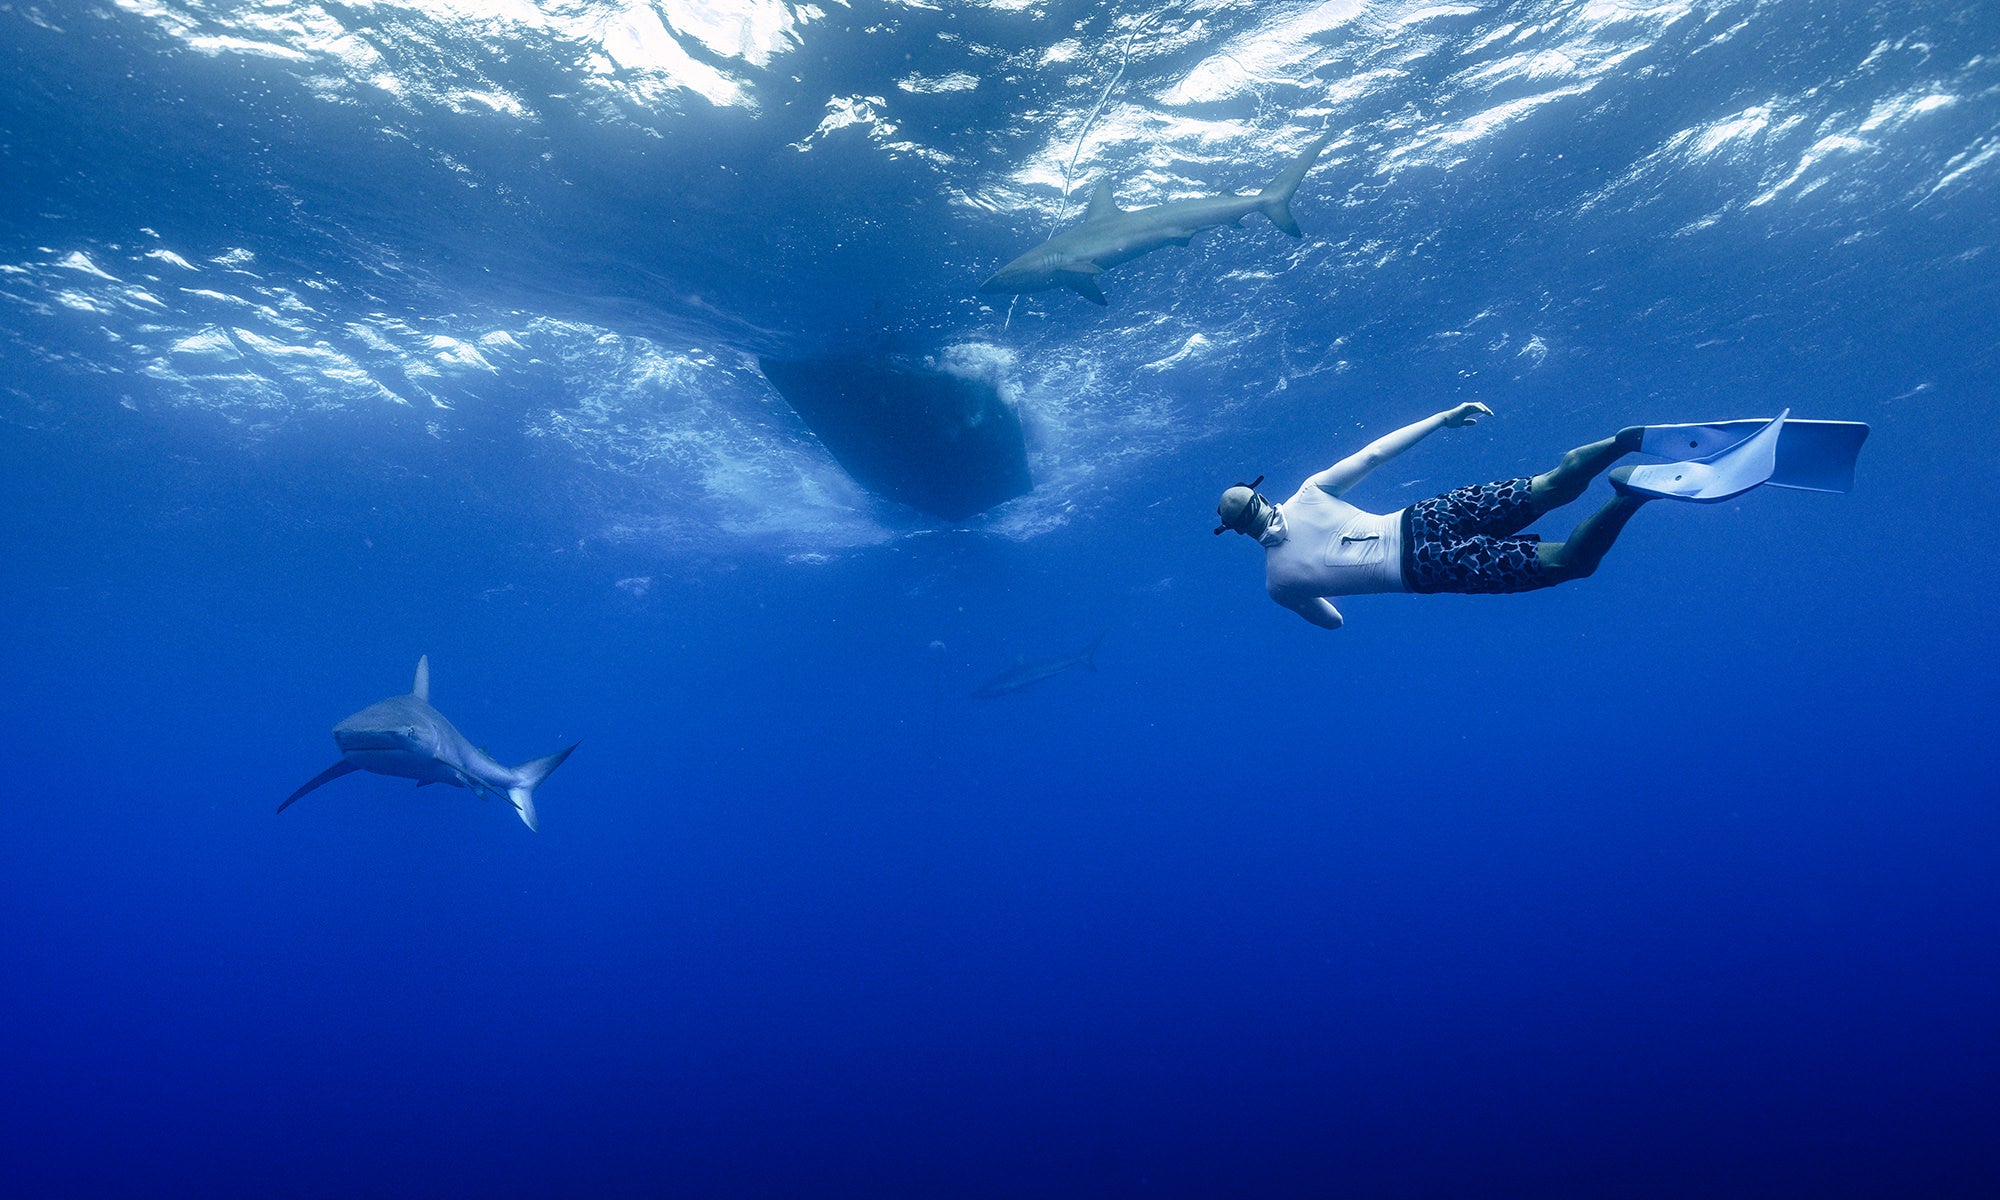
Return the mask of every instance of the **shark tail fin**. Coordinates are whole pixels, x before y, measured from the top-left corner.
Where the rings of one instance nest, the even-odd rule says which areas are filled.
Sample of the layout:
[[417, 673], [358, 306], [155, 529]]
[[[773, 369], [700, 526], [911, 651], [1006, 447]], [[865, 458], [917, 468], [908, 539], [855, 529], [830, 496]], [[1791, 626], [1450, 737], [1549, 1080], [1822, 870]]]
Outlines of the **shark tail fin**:
[[533, 831], [538, 831], [538, 820], [533, 800], [533, 790], [566, 759], [581, 743], [577, 743], [556, 753], [521, 764], [513, 769], [518, 781], [507, 789], [508, 798], [525, 824]]
[[1092, 672], [1096, 672], [1095, 655], [1107, 633], [1100, 633], [1084, 650], [1082, 656], [1084, 666]]
[[1328, 133], [1319, 138], [1295, 159], [1259, 193], [1263, 213], [1283, 231], [1293, 237], [1303, 237], [1303, 232], [1289, 211], [1289, 202], [1306, 173], [1310, 170], [1327, 144], [1333, 139], [1334, 134]]

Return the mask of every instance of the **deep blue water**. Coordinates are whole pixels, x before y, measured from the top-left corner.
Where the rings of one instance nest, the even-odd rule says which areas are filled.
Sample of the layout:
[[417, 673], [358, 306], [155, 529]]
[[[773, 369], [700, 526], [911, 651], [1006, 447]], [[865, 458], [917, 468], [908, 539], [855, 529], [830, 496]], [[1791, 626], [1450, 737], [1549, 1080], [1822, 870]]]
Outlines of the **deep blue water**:
[[[2000, 815], [1994, 804], [1996, 383], [2000, 357], [2000, 17], [1990, 5], [1737, 0], [1479, 5], [951, 3], [377, 4], [0, 0], [0, 750], [0, 1166], [14, 1195], [1361, 1196], [1967, 1196], [2000, 1194]], [[1720, 506], [1650, 505], [1593, 579], [1523, 597], [1355, 597], [1331, 634], [1268, 604], [1250, 545], [1208, 535], [1219, 488], [1261, 472], [1283, 489], [1383, 432], [1464, 399], [1499, 415], [1432, 438], [1351, 494], [1383, 512], [1456, 484], [1528, 473], [1625, 424], [1773, 414], [1871, 422], [1851, 495], [1758, 490]], [[997, 381], [1027, 425], [1036, 493], [954, 529], [868, 497], [755, 373], [754, 356], [860, 349], [946, 361]], [[1100, 175], [1132, 206], [1261, 183], [1322, 130], [1339, 134], [1294, 201], [1302, 243], [1256, 218], [1107, 272], [1108, 310], [1061, 292], [994, 304], [978, 281], [1075, 214]], [[540, 833], [464, 791], [351, 775], [274, 817], [276, 802], [334, 758], [333, 722], [405, 686], [428, 653], [437, 707], [509, 763], [584, 743], [539, 792]], [[969, 693], [1014, 660], [1072, 653], [1103, 632], [1097, 665], [993, 701]], [[1555, 538], [1609, 491], [1541, 525]]]

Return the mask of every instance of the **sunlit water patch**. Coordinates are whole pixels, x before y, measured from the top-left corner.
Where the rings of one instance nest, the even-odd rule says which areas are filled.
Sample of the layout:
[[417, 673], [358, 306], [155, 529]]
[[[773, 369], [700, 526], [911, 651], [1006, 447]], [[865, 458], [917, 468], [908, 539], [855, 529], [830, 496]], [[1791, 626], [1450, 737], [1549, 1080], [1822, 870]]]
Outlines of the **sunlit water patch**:
[[[1646, 278], [1623, 274], [1613, 301], [1600, 249], [1700, 261], [1722, 237], [1791, 235], [1796, 295], [1758, 294], [1755, 304], [1786, 319], [1819, 280], [1814, 253], [1990, 205], [2000, 147], [2000, 56], [1972, 50], [1953, 9], [1800, 40], [1781, 0], [1679, 0], [1478, 5], [1349, 0], [1086, 9], [1058, 18], [1043, 4], [544, 3], [492, 0], [346, 5], [119, 0], [109, 12], [222, 74], [192, 71], [215, 127], [182, 130], [169, 92], [158, 120], [186, 144], [120, 148], [118, 128], [66, 133], [103, 139], [93, 164], [131, 173], [89, 182], [139, 214], [35, 197], [8, 216], [13, 248], [0, 270], [12, 351], [103, 380], [130, 405], [202, 414], [247, 437], [279, 437], [299, 421], [411, 421], [442, 442], [493, 422], [568, 457], [578, 530], [687, 546], [828, 554], [930, 528], [871, 500], [836, 469], [754, 371], [754, 355], [778, 348], [842, 353], [869, 345], [991, 373], [1022, 413], [1038, 490], [972, 524], [983, 532], [1031, 538], [1215, 436], [1312, 405], [1382, 403], [1352, 381], [1431, 356], [1452, 381], [1518, 380], [1586, 354], [1589, 305], [1679, 314], [1673, 331], [1698, 346], [1749, 313], [1648, 294]], [[1089, 186], [1107, 179], [1128, 208], [1259, 185], [1325, 132], [1335, 135], [1294, 205], [1308, 237], [1295, 243], [1257, 217], [1107, 273], [1108, 312], [1059, 291], [994, 305], [973, 291], [991, 269], [1074, 220]], [[152, 191], [153, 153], [196, 165]], [[214, 194], [240, 207], [209, 210], [197, 183], [236, 170]], [[44, 37], [70, 18], [9, 9]]]

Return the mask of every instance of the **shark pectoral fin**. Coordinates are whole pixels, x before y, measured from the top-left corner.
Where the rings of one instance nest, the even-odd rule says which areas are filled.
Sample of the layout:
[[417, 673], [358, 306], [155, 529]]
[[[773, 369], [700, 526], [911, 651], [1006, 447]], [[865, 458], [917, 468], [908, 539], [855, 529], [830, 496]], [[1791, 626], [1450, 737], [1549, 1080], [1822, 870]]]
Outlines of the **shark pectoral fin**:
[[1184, 247], [1191, 245], [1193, 238], [1193, 235], [1168, 239], [1169, 244]]
[[291, 794], [275, 811], [280, 813], [303, 796], [330, 781], [360, 769], [345, 758], [313, 777]]
[[1100, 306], [1108, 306], [1108, 301], [1090, 275], [1066, 271], [1061, 276], [1062, 285]]
[[1082, 260], [1073, 263], [1063, 268], [1065, 272], [1094, 277], [1103, 273], [1104, 268], [1092, 261]]

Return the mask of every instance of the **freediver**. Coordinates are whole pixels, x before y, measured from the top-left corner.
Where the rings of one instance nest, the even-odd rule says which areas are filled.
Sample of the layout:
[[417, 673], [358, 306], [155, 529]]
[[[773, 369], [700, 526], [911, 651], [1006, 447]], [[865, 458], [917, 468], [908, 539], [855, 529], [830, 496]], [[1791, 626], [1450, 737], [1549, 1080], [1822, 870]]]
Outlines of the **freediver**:
[[[1256, 491], [1263, 478], [1230, 487], [1220, 497], [1216, 535], [1230, 529], [1257, 540], [1266, 551], [1266, 589], [1274, 601], [1324, 629], [1340, 629], [1344, 619], [1330, 597], [1389, 592], [1494, 594], [1535, 590], [1591, 576], [1634, 513], [1653, 498], [1715, 503], [1765, 483], [1818, 491], [1847, 491], [1866, 424], [1825, 421], [1752, 420], [1705, 425], [1634, 426], [1568, 451], [1554, 468], [1536, 475], [1457, 488], [1389, 514], [1370, 513], [1341, 498], [1350, 488], [1439, 429], [1469, 426], [1493, 411], [1482, 403], [1465, 403], [1403, 427], [1307, 479], [1282, 505]], [[1680, 461], [1611, 469], [1614, 496], [1558, 543], [1521, 531], [1545, 513], [1578, 499], [1595, 477], [1633, 451]]]

